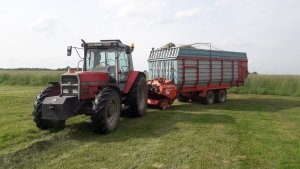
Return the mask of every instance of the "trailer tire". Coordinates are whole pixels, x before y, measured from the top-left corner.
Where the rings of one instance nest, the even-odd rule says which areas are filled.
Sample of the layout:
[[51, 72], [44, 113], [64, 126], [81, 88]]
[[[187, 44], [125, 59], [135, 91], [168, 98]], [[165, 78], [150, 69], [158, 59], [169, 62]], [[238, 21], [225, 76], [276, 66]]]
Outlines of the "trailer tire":
[[227, 98], [227, 94], [226, 90], [220, 90], [216, 91], [216, 99], [215, 99], [217, 103], [222, 103], [226, 102]]
[[215, 93], [211, 90], [209, 90], [206, 95], [207, 96], [203, 98], [203, 100], [204, 104], [209, 105], [213, 104], [215, 101]]
[[116, 129], [120, 118], [121, 110], [121, 104], [119, 92], [114, 89], [109, 87], [104, 87], [95, 97], [95, 99], [93, 103], [93, 111], [94, 111], [91, 117], [92, 124], [94, 128], [94, 132], [100, 134], [107, 134], [115, 130]]
[[177, 96], [177, 100], [180, 102], [189, 102], [189, 98], [186, 97], [181, 94], [178, 94]]
[[134, 117], [141, 117], [145, 115], [146, 113], [147, 106], [148, 92], [147, 84], [145, 76], [141, 74], [139, 74], [136, 79], [129, 93], [128, 97], [129, 109], [127, 113], [129, 116]]
[[35, 99], [34, 107], [33, 110], [32, 114], [33, 116], [33, 120], [36, 124], [36, 125], [39, 129], [44, 130], [51, 128], [60, 129], [64, 128], [65, 124], [65, 120], [50, 120], [42, 119], [42, 103], [46, 97], [50, 97], [53, 96], [61, 94], [60, 93], [60, 88], [58, 83], [56, 84], [52, 84], [51, 86], [47, 87], [39, 93], [39, 94]]

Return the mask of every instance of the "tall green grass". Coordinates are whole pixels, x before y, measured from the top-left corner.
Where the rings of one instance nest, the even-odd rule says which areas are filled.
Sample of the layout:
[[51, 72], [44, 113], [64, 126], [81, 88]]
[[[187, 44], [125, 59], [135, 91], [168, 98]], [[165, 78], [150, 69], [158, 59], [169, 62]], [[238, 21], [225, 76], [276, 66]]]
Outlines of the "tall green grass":
[[30, 85], [37, 86], [46, 85], [48, 82], [53, 81], [59, 81], [59, 79], [60, 75], [64, 72], [60, 71], [34, 71], [16, 70], [0, 70], [0, 84], [3, 85]]
[[230, 93], [243, 94], [254, 94], [273, 95], [294, 96], [300, 96], [300, 76], [298, 75], [250, 75], [246, 81], [245, 85], [242, 87], [235, 87], [229, 90]]
[[[295, 96], [300, 96], [300, 75], [249, 75], [244, 86], [242, 87], [235, 87], [229, 90], [229, 93], [242, 94], [255, 94], [272, 95]], [[46, 85], [50, 81], [59, 81], [59, 78], [63, 71], [33, 71], [11, 70], [0, 70], [0, 85], [19, 85], [38, 86], [42, 86]]]

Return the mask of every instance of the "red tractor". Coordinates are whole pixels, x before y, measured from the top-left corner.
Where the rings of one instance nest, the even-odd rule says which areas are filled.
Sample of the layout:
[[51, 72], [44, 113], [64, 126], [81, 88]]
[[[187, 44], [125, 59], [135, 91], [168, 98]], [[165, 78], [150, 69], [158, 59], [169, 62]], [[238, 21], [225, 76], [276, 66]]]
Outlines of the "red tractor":
[[[147, 100], [148, 94], [145, 74], [142, 72], [134, 71], [131, 52], [135, 49], [133, 45], [129, 46], [124, 44], [119, 40], [102, 40], [99, 42], [87, 43], [82, 39], [82, 45], [84, 53], [82, 71], [69, 71], [61, 75], [60, 82], [51, 82], [49, 87], [45, 88], [36, 98], [33, 111], [34, 121], [37, 127], [44, 130], [50, 128], [64, 126], [65, 120], [70, 117], [83, 114], [91, 116], [92, 124], [96, 133], [105, 134], [111, 132], [117, 128], [121, 113], [124, 109], [129, 116], [140, 117], [145, 115], [147, 106]], [[68, 57], [72, 52], [72, 47], [78, 53], [76, 47], [68, 46]]]

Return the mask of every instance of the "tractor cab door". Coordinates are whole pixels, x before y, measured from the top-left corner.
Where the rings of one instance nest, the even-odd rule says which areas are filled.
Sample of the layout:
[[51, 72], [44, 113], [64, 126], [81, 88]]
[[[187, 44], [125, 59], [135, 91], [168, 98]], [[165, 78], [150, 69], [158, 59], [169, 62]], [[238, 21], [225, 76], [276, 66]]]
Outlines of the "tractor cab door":
[[117, 78], [116, 75], [117, 77], [116, 70], [116, 65], [117, 67], [116, 60], [116, 52], [114, 51], [108, 51], [106, 52], [106, 56], [105, 63], [107, 68], [106, 71], [108, 72], [109, 76], [109, 83], [113, 84], [114, 86], [116, 83]]
[[121, 91], [123, 91], [127, 82], [128, 76], [131, 69], [130, 65], [129, 58], [125, 51], [120, 51], [119, 54], [119, 58], [118, 56], [119, 65], [118, 63], [119, 67], [118, 66], [119, 73], [118, 71], [119, 79], [118, 77], [119, 81], [119, 87]]

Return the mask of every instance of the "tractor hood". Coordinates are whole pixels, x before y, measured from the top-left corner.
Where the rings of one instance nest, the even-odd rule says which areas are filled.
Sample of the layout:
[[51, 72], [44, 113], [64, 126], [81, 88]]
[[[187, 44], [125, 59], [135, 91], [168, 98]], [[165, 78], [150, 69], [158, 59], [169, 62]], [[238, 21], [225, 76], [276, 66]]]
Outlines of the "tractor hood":
[[[109, 77], [108, 73], [106, 72], [75, 72], [73, 73], [64, 73], [62, 76], [62, 77], [67, 76], [74, 76], [78, 77], [78, 81], [80, 82], [80, 85], [87, 85], [104, 84], [104, 85], [108, 83]], [[62, 80], [63, 82], [63, 77]]]
[[[94, 94], [96, 94], [101, 87], [107, 85], [109, 81], [109, 76], [107, 72], [75, 72], [69, 73], [70, 72], [63, 74], [61, 77], [61, 90], [63, 95], [70, 96], [78, 96], [79, 99], [85, 99], [94, 98]], [[78, 89], [77, 92], [72, 92], [76, 89]]]
[[105, 85], [107, 84], [109, 80], [109, 76], [107, 72], [76, 72], [76, 74], [78, 74], [80, 81], [81, 85], [96, 85], [100, 84], [101, 85]]

